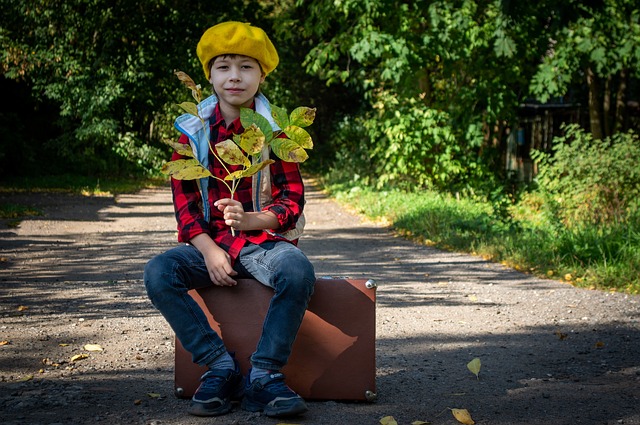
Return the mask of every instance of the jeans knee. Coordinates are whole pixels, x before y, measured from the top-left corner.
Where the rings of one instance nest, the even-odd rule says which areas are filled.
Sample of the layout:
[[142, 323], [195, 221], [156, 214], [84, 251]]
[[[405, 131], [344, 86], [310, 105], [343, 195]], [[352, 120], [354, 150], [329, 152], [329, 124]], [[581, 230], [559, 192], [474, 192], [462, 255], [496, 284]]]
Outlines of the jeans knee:
[[310, 297], [313, 292], [315, 281], [315, 272], [313, 266], [304, 255], [303, 258], [297, 261], [290, 261], [284, 268], [283, 273], [286, 274], [286, 280], [294, 287], [302, 293], [300, 294]]
[[143, 280], [148, 296], [152, 301], [157, 298], [158, 295], [166, 291], [167, 287], [170, 286], [169, 272], [166, 269], [166, 263], [162, 261], [160, 257], [156, 256], [147, 262], [144, 268]]

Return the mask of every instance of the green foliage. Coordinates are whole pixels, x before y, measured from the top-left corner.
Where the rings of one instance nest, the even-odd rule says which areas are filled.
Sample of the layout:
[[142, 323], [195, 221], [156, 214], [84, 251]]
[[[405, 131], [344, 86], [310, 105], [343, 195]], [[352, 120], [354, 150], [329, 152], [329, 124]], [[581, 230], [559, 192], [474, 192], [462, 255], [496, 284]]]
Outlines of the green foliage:
[[565, 136], [556, 138], [553, 144], [553, 155], [540, 152], [534, 153], [534, 157], [539, 161], [539, 173], [537, 179], [540, 193], [545, 196], [547, 210], [567, 226], [588, 224], [603, 226], [627, 222], [638, 213], [640, 205], [640, 169], [637, 162], [640, 157], [640, 141], [638, 135], [632, 132], [626, 133], [619, 133], [610, 138], [596, 140], [588, 133], [574, 125], [564, 126]]
[[640, 11], [636, 0], [606, 0], [602, 3], [584, 4], [576, 2], [573, 19], [558, 29], [544, 59], [531, 81], [531, 91], [540, 101], [545, 102], [550, 98], [566, 95], [570, 88], [578, 84], [584, 84], [584, 70], [588, 67], [592, 68], [598, 76], [607, 78], [615, 75], [623, 69], [630, 69], [636, 77], [640, 77]]
[[640, 293], [640, 218], [637, 214], [634, 220], [605, 227], [589, 225], [567, 227], [551, 221], [541, 210], [544, 206], [542, 199], [533, 193], [514, 206], [512, 213], [512, 223], [505, 224], [496, 213], [493, 203], [449, 196], [434, 191], [423, 191], [416, 193], [397, 190], [378, 190], [346, 184], [331, 183], [327, 187], [335, 197], [366, 216], [391, 224], [397, 232], [419, 243], [457, 251], [472, 253], [545, 278], [560, 279], [579, 286]]
[[178, 65], [200, 72], [200, 65], [195, 57], [195, 46], [201, 34], [207, 27], [220, 20], [240, 17], [248, 10], [258, 20], [265, 9], [253, 1], [228, 4], [205, 2], [191, 2], [187, 8], [181, 2], [146, 0], [133, 2], [97, 0], [36, 0], [21, 2], [2, 0], [0, 10], [3, 24], [0, 33], [2, 48], [2, 71], [6, 78], [25, 81], [31, 88], [34, 97], [56, 102], [60, 109], [56, 124], [62, 137], [47, 140], [47, 148], [53, 150], [67, 168], [89, 174], [156, 173], [161, 159], [168, 154], [159, 141], [167, 136], [175, 137], [170, 120], [169, 99], [178, 95], [170, 72]]
[[[505, 8], [501, 2], [453, 1], [434, 1], [423, 3], [399, 3], [390, 1], [326, 1], [298, 2], [306, 36], [315, 40], [315, 44], [306, 57], [304, 64], [309, 73], [325, 80], [328, 85], [356, 88], [369, 105], [367, 110], [347, 120], [340, 120], [333, 138], [337, 159], [349, 151], [372, 162], [372, 167], [357, 171], [362, 178], [379, 187], [390, 184], [402, 187], [435, 187], [445, 190], [458, 191], [464, 189], [487, 190], [486, 180], [496, 180], [498, 159], [496, 139], [502, 137], [502, 122], [512, 120], [532, 68], [525, 65], [543, 55], [544, 35], [540, 33], [537, 18], [548, 6], [547, 2]], [[358, 139], [348, 140], [351, 130], [344, 129], [346, 121], [357, 124]], [[492, 178], [487, 171], [492, 167], [496, 173]]]

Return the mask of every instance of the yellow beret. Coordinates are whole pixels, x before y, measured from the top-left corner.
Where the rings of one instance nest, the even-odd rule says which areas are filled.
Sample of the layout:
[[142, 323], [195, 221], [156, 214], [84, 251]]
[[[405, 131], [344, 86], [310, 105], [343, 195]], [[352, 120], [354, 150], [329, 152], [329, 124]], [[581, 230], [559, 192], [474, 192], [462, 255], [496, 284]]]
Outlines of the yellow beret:
[[215, 57], [226, 54], [236, 54], [251, 57], [257, 60], [266, 74], [272, 72], [280, 62], [276, 49], [264, 31], [247, 23], [229, 21], [214, 26], [205, 31], [198, 44], [196, 51], [202, 65], [207, 81], [210, 77], [210, 71], [209, 62]]

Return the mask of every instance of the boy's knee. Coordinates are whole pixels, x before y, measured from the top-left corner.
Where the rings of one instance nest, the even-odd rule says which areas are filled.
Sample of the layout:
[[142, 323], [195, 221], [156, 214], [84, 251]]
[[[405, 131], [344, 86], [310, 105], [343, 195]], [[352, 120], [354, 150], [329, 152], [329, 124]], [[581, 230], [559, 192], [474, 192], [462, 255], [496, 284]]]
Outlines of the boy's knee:
[[167, 274], [165, 270], [165, 263], [161, 260], [160, 256], [156, 256], [147, 262], [144, 268], [143, 279], [145, 287], [149, 296], [151, 297], [159, 291], [161, 291], [164, 283], [167, 282]]

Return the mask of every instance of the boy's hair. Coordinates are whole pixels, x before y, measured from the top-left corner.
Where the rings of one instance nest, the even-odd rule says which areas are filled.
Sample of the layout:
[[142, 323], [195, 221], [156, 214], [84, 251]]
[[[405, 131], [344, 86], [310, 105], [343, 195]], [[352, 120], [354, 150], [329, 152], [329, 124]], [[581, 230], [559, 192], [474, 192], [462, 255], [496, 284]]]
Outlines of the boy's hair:
[[234, 54], [248, 56], [257, 60], [266, 76], [273, 71], [279, 63], [279, 58], [276, 49], [266, 34], [262, 29], [241, 22], [229, 21], [214, 26], [205, 31], [198, 44], [196, 51], [202, 65], [207, 81], [210, 77], [210, 63], [212, 59], [225, 54]]

